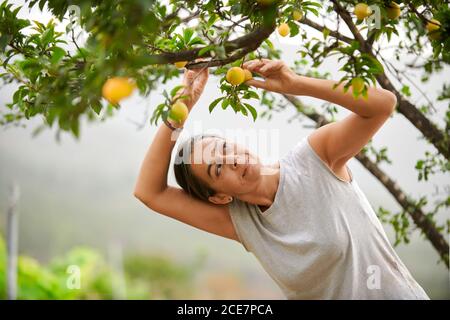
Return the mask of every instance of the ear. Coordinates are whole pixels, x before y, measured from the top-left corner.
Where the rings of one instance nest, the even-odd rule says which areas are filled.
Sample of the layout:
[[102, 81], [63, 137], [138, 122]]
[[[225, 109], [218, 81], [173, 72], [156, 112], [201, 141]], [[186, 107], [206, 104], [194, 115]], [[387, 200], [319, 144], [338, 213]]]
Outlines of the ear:
[[219, 204], [220, 205], [230, 203], [233, 199], [230, 195], [223, 193], [217, 193], [212, 196], [209, 196], [208, 200], [213, 203], [215, 204]]

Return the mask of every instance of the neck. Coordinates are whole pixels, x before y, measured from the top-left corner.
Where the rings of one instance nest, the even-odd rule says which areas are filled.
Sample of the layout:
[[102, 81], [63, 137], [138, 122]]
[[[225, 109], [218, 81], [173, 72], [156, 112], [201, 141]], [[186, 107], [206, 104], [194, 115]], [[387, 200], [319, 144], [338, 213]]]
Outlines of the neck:
[[279, 163], [274, 164], [266, 165], [261, 167], [261, 173], [262, 173], [260, 181], [255, 189], [251, 192], [246, 194], [239, 197], [240, 200], [263, 207], [270, 207], [274, 201], [276, 193], [278, 188], [279, 180], [280, 176]]

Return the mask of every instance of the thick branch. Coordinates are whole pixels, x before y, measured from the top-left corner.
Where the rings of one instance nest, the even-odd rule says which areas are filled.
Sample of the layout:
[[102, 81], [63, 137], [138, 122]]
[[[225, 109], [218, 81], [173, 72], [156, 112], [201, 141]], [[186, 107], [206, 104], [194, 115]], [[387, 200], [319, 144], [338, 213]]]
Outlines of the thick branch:
[[[440, 153], [448, 160], [450, 160], [450, 143], [447, 139], [444, 133], [399, 92], [396, 89], [384, 72], [383, 73], [376, 75], [377, 80], [383, 88], [392, 92], [397, 96], [398, 105], [397, 110], [407, 118], [425, 137], [429, 142], [433, 144]], [[368, 54], [378, 60], [374, 54], [371, 45], [366, 41], [364, 39], [355, 26], [349, 13], [341, 6], [337, 0], [332, 0], [335, 9], [345, 22], [355, 38], [359, 42], [361, 51]]]
[[[267, 39], [274, 30], [275, 25], [268, 27], [263, 26], [256, 29], [250, 33], [238, 38], [229, 41], [224, 44], [225, 53], [229, 54], [236, 50], [241, 49], [245, 54], [257, 49], [265, 39]], [[210, 50], [200, 56], [199, 53], [202, 48], [196, 48], [194, 49], [170, 53], [164, 53], [156, 55], [150, 55], [149, 59], [154, 61], [155, 64], [164, 64], [173, 63], [179, 61], [193, 61], [199, 57], [211, 57]], [[218, 59], [208, 62], [191, 63], [186, 66], [188, 68], [200, 68], [207, 64], [211, 67], [213, 66], [217, 66], [226, 64], [240, 58], [242, 56], [238, 53], [232, 58], [230, 57], [222, 60]]]
[[[329, 30], [329, 29], [309, 19], [305, 18], [303, 18], [300, 22], [321, 32], [323, 32], [325, 28]], [[330, 30], [329, 34], [335, 38], [339, 39], [340, 40], [349, 44], [351, 44], [351, 43], [354, 39], [351, 38], [343, 35], [336, 31], [332, 30]]]
[[[354, 157], [370, 172], [378, 179], [391, 194], [397, 202], [410, 216], [418, 228], [420, 228], [430, 242], [437, 251], [448, 268], [449, 266], [449, 245], [443, 235], [437, 230], [435, 225], [431, 220], [427, 218], [424, 212], [411, 201], [397, 183], [364, 154], [361, 152]], [[293, 96], [287, 95], [282, 95], [298, 109], [309, 118], [317, 123], [317, 128], [329, 123], [331, 123], [324, 116], [318, 113], [311, 108], [305, 107], [299, 99]]]

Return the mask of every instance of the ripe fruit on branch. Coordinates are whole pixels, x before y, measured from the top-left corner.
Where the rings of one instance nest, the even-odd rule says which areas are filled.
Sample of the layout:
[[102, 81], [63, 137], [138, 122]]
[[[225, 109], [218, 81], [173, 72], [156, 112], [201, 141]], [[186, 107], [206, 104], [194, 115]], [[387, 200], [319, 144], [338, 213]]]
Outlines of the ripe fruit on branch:
[[253, 76], [250, 70], [246, 69], [244, 69], [244, 73], [245, 77], [244, 82], [245, 82], [253, 78]]
[[368, 5], [364, 3], [359, 3], [355, 6], [354, 11], [354, 13], [356, 16], [358, 20], [362, 20], [367, 17], [371, 14], [371, 11]]
[[189, 61], [179, 61], [174, 63], [177, 68], [184, 68], [188, 62]]
[[292, 14], [294, 20], [297, 21], [301, 20], [303, 16], [303, 15], [302, 11], [298, 10], [294, 10]]
[[181, 124], [185, 121], [188, 116], [189, 112], [189, 110], [185, 103], [184, 103], [180, 101], [176, 101], [171, 107], [170, 112], [169, 110], [168, 118], [169, 118]]
[[283, 37], [287, 36], [290, 32], [290, 28], [287, 23], [281, 23], [278, 28], [278, 33]]
[[400, 16], [401, 12], [400, 6], [396, 2], [392, 2], [387, 6], [386, 11], [388, 18], [393, 20], [398, 18]]
[[227, 71], [226, 78], [227, 82], [235, 86], [239, 85], [245, 81], [245, 73], [243, 69], [239, 67], [232, 67]]
[[432, 19], [427, 23], [426, 28], [429, 32], [435, 31], [439, 29], [441, 25], [439, 21], [435, 19]]
[[132, 80], [126, 77], [114, 77], [107, 80], [104, 84], [102, 88], [102, 96], [112, 104], [117, 104], [121, 100], [131, 95], [136, 87]]
[[431, 19], [426, 25], [426, 30], [427, 28], [429, 38], [433, 39], [434, 40], [439, 40], [441, 35], [441, 32], [439, 31], [441, 27], [441, 23], [437, 20], [435, 19]]

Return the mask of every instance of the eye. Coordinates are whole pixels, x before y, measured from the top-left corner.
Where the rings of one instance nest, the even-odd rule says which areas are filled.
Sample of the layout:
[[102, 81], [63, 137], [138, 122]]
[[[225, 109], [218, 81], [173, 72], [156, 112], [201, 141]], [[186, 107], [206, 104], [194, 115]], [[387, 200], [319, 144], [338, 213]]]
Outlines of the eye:
[[[216, 164], [216, 176], [219, 176], [221, 171], [222, 165], [223, 164]], [[227, 146], [226, 145], [226, 140], [223, 144], [222, 154], [224, 155], [226, 154], [226, 150]]]
[[221, 171], [222, 164], [217, 164], [216, 167], [216, 176], [219, 176]]

